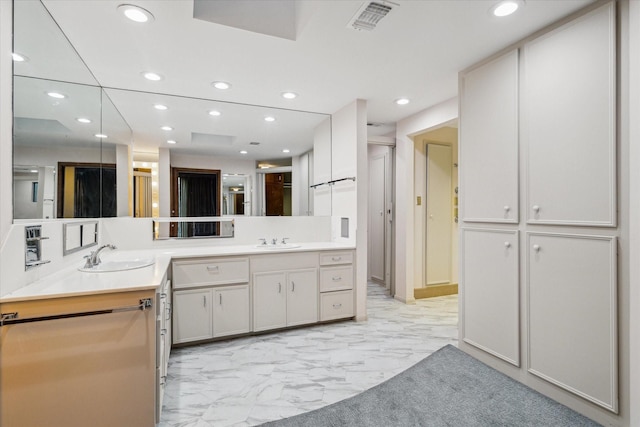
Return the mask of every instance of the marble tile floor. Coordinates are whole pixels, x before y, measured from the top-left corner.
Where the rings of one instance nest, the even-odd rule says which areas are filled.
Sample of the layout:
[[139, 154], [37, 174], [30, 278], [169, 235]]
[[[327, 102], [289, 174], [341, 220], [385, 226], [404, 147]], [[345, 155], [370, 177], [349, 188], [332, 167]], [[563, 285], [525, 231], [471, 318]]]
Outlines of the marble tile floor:
[[406, 305], [389, 297], [385, 289], [378, 284], [368, 283], [368, 320], [364, 322], [345, 321], [176, 349], [171, 353], [160, 427], [196, 427], [251, 426], [313, 410], [352, 396], [372, 387], [403, 371], [446, 344], [457, 344], [458, 299], [456, 295], [419, 300], [415, 305]]

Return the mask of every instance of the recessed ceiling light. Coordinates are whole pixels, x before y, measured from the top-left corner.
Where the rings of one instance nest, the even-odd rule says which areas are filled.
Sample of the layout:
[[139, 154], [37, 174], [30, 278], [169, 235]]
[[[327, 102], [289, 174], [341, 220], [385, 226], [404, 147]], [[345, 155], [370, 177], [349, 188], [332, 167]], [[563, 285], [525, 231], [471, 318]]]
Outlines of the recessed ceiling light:
[[38, 173], [38, 170], [33, 169], [29, 171], [31, 172], [29, 173]]
[[216, 89], [225, 90], [229, 89], [231, 86], [231, 84], [227, 82], [221, 81], [214, 81], [213, 83], [212, 81], [212, 86], [216, 88]]
[[134, 5], [128, 4], [120, 4], [117, 8], [124, 16], [133, 21], [139, 23], [144, 23], [149, 22], [154, 20], [153, 15], [148, 11], [140, 7]]
[[170, 144], [175, 144], [178, 142], [174, 140], [167, 140], [167, 143]]
[[283, 92], [282, 95], [285, 99], [294, 99], [298, 96], [296, 93], [292, 92]]
[[214, 116], [219, 116], [222, 114], [218, 111], [216, 110], [212, 110], [208, 112], [209, 115]]
[[271, 116], [266, 116], [264, 119], [265, 121], [270, 122], [274, 122], [276, 120], [275, 117]]
[[169, 131], [173, 130], [173, 128], [169, 126], [162, 126], [161, 129], [165, 131]]
[[25, 56], [21, 54], [17, 53], [13, 52], [15, 53], [12, 53], [12, 57], [13, 61], [18, 62], [24, 62], [28, 60], [29, 59]]
[[398, 105], [405, 105], [409, 103], [410, 101], [409, 99], [405, 98], [398, 98], [400, 99], [396, 99], [395, 102]]
[[291, 151], [288, 149], [283, 149], [282, 152], [284, 153], [288, 153]]
[[157, 208], [158, 207], [158, 203], [154, 202], [153, 201], [152, 206], [153, 208]]
[[510, 15], [517, 11], [518, 9], [523, 3], [522, 1], [512, 0], [506, 0], [500, 2], [493, 6], [490, 10], [493, 15], [497, 17], [502, 17]]
[[247, 154], [249, 153], [245, 150], [241, 150], [240, 153], [241, 154]]
[[87, 118], [84, 118], [80, 117], [82, 118], [77, 118], [76, 120], [81, 123], [86, 124], [91, 123], [91, 120]]
[[95, 134], [94, 136], [98, 138], [105, 139], [103, 138], [107, 138], [107, 135], [103, 134]]
[[169, 108], [165, 105], [161, 104], [155, 104], [154, 107], [155, 109], [160, 110], [166, 110]]
[[56, 92], [47, 92], [47, 95], [53, 98], [59, 99], [63, 99], [67, 97], [63, 94]]
[[163, 77], [159, 74], [152, 72], [143, 72], [142, 75], [143, 75], [145, 79], [152, 81], [158, 81], [162, 80]]

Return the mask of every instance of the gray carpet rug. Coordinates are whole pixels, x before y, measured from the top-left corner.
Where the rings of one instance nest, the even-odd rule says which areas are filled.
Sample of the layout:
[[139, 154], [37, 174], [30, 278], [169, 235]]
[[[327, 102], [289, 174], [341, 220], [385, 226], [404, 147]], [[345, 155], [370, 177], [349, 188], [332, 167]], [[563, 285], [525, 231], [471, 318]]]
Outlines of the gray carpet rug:
[[387, 427], [416, 426], [438, 427], [443, 426], [518, 426], [598, 426], [600, 425], [491, 368], [449, 344], [396, 376], [358, 395], [314, 411], [262, 425], [276, 427], [381, 426]]

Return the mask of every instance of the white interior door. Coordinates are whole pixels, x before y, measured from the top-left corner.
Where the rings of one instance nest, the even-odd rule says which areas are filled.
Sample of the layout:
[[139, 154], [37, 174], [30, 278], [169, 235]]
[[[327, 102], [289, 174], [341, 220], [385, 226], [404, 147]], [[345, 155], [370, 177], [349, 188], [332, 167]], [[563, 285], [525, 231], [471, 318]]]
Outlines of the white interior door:
[[425, 281], [426, 285], [449, 283], [451, 276], [451, 239], [452, 217], [451, 189], [452, 181], [451, 177], [452, 169], [452, 150], [450, 146], [434, 144], [427, 144], [427, 182], [426, 205], [426, 256]]
[[370, 278], [374, 279], [381, 282], [385, 282], [385, 211], [386, 207], [385, 200], [386, 187], [385, 183], [386, 165], [386, 155], [371, 158], [370, 162], [369, 197], [369, 273]]

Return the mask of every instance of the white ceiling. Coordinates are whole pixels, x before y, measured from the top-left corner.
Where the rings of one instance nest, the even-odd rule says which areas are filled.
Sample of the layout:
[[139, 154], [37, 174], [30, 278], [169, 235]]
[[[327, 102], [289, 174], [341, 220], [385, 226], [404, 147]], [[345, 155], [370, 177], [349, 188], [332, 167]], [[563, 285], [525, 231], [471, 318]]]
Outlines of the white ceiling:
[[[390, 124], [369, 130], [376, 135], [392, 132], [396, 121], [457, 95], [457, 78], [459, 71], [592, 2], [592, 0], [527, 0], [525, 6], [510, 17], [497, 18], [488, 13], [495, 0], [394, 0], [398, 4], [371, 33], [347, 28], [347, 24], [362, 5], [362, 1], [338, 0], [295, 1], [295, 41], [194, 18], [194, 2], [189, 0], [126, 0], [151, 12], [155, 19], [148, 24], [138, 24], [124, 18], [116, 8], [123, 0], [42, 0], [46, 7], [100, 84], [105, 87], [331, 114], [358, 98], [367, 100], [368, 122]], [[125, 94], [107, 90], [110, 97], [132, 127], [138, 144], [167, 138], [156, 129], [163, 124], [152, 114], [141, 115], [135, 102]], [[251, 4], [260, 5], [261, 20], [270, 21], [269, 12], [264, 10], [265, 0], [233, 0], [244, 5], [243, 15], [252, 9]], [[184, 132], [227, 135], [223, 129], [198, 129], [195, 123]], [[146, 81], [142, 76], [144, 71], [154, 71], [165, 77], [159, 82]], [[233, 84], [230, 90], [220, 91], [210, 85], [218, 79]], [[283, 91], [294, 91], [300, 96], [292, 101], [281, 98]], [[400, 97], [408, 97], [411, 101], [408, 105], [398, 106], [393, 101]]]

